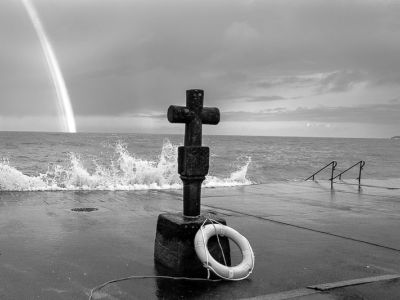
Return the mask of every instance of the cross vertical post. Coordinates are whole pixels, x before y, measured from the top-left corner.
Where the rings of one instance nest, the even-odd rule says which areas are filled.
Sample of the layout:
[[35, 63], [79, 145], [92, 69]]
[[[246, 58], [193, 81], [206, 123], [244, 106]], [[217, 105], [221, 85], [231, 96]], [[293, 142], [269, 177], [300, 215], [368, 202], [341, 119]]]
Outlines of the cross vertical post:
[[183, 215], [187, 217], [196, 217], [200, 215], [201, 189], [201, 185], [207, 174], [209, 169], [209, 147], [202, 147], [202, 124], [208, 124], [215, 125], [219, 123], [220, 119], [220, 113], [218, 108], [203, 107], [204, 91], [198, 89], [186, 90], [186, 106], [180, 106], [172, 105], [169, 107], [167, 116], [170, 123], [185, 123], [185, 131], [184, 146], [178, 147], [178, 172], [183, 183]]

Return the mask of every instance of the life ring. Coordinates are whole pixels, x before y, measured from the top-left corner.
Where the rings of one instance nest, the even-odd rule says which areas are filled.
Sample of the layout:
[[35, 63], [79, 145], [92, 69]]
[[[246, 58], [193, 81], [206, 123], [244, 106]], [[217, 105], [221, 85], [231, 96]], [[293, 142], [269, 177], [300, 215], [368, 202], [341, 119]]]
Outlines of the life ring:
[[[201, 227], [196, 234], [194, 242], [196, 252], [199, 259], [207, 269], [211, 270], [218, 276], [227, 280], [241, 280], [246, 278], [251, 274], [254, 267], [254, 254], [249, 242], [247, 239], [235, 230], [227, 226], [217, 223], [219, 224], [209, 224]], [[242, 261], [238, 265], [231, 267], [221, 264], [212, 257], [207, 248], [207, 243], [210, 237], [215, 236], [213, 235], [225, 236], [232, 240], [239, 248], [243, 257]]]

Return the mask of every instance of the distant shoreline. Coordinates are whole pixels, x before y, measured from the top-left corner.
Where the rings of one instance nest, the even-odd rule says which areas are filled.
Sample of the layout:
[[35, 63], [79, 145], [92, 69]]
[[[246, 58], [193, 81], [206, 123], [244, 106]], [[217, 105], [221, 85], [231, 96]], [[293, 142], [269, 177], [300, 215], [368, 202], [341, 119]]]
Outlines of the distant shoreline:
[[394, 136], [390, 138], [394, 140], [395, 139], [400, 139], [400, 136]]

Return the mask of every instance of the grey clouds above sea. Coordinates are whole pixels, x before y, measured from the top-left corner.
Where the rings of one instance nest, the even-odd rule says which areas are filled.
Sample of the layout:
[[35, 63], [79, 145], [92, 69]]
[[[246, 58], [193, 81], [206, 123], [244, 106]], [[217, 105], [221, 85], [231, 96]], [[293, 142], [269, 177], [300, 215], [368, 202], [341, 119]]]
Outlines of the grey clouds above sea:
[[[306, 124], [314, 121], [336, 123], [347, 122], [375, 124], [385, 126], [378, 135], [392, 126], [394, 135], [399, 123], [392, 113], [400, 109], [400, 61], [400, 1], [317, 1], [311, 0], [289, 1], [240, 1], [224, 0], [218, 1], [172, 0], [168, 1], [78, 0], [61, 1], [33, 0], [60, 62], [70, 94], [74, 110], [83, 131], [88, 120], [97, 120], [99, 132], [104, 128], [101, 119], [135, 116], [158, 117], [171, 104], [183, 104], [186, 88], [203, 88], [206, 92], [206, 105], [218, 106], [230, 122], [251, 120], [265, 123], [295, 121]], [[54, 95], [38, 41], [21, 3], [14, 0], [3, 0], [0, 4], [0, 93], [1, 115], [10, 122], [19, 117], [51, 116], [57, 109], [51, 104]], [[283, 129], [277, 128], [277, 133], [290, 134]], [[97, 128], [95, 122], [88, 127]]]

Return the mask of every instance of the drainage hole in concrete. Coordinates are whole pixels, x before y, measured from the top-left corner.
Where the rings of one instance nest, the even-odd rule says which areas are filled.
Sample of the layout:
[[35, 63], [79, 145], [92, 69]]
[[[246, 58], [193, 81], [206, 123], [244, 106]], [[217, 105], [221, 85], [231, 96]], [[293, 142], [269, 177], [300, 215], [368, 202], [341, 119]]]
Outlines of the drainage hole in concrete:
[[71, 211], [80, 212], [89, 212], [96, 211], [99, 209], [97, 208], [84, 207], [80, 207], [78, 208], [72, 208]]

